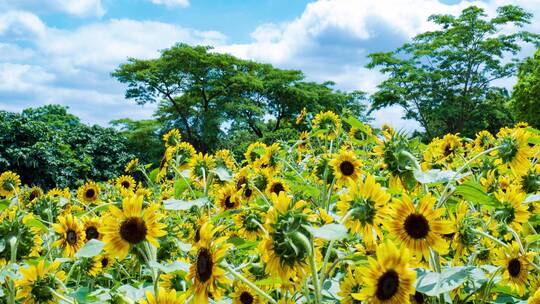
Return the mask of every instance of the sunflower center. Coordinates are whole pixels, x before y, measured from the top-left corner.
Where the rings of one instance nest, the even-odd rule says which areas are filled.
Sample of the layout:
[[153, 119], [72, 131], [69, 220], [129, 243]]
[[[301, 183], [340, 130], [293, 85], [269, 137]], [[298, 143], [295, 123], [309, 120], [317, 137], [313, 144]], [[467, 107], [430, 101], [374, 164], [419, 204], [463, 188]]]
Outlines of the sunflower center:
[[212, 274], [213, 264], [213, 262], [211, 254], [206, 248], [201, 248], [203, 249], [200, 249], [197, 256], [196, 267], [196, 274], [198, 279], [203, 283], [209, 280]]
[[109, 262], [108, 258], [105, 257], [101, 259], [101, 264], [102, 268], [105, 268], [109, 263]]
[[254, 298], [249, 292], [243, 291], [245, 292], [242, 292], [239, 298], [241, 303], [244, 304], [252, 304], [254, 302]]
[[340, 165], [340, 170], [342, 174], [346, 176], [350, 176], [354, 173], [355, 169], [354, 165], [351, 162], [347, 161], [343, 161]]
[[90, 198], [89, 199], [94, 197], [95, 195], [95, 190], [93, 189], [88, 189], [85, 193], [86, 198]]
[[29, 201], [33, 201], [34, 199], [39, 197], [40, 195], [39, 191], [36, 190], [31, 192], [29, 197]]
[[423, 304], [424, 302], [424, 295], [421, 293], [417, 291], [416, 291], [414, 295], [414, 298], [415, 302], [419, 304]]
[[509, 274], [513, 277], [515, 277], [519, 276], [521, 269], [522, 266], [520, 261], [516, 258], [512, 258], [508, 263], [508, 270]]
[[246, 187], [244, 191], [244, 195], [246, 198], [250, 198], [253, 192], [251, 189]]
[[77, 233], [73, 230], [71, 229], [66, 232], [66, 239], [69, 244], [72, 245], [76, 244], [78, 239]]
[[285, 191], [285, 190], [284, 186], [280, 183], [274, 183], [276, 184], [272, 185], [271, 190], [272, 193], [278, 194], [283, 191]]
[[237, 182], [236, 187], [237, 190], [240, 190], [243, 185], [247, 183], [247, 178], [244, 176], [240, 176]]
[[199, 242], [200, 238], [200, 227], [197, 227], [197, 228], [194, 235], [194, 240], [195, 242]]
[[453, 147], [452, 149], [451, 145], [447, 144], [449, 145], [446, 145], [444, 151], [444, 155], [445, 157], [448, 156], [453, 153]]
[[144, 240], [147, 234], [147, 228], [145, 222], [141, 218], [137, 217], [130, 217], [122, 222], [120, 229], [120, 234], [123, 239], [131, 244], [136, 244]]
[[122, 187], [126, 188], [130, 188], [130, 183], [128, 181], [124, 181], [121, 183]]
[[399, 287], [399, 277], [396, 271], [392, 270], [389, 270], [383, 274], [379, 279], [377, 285], [376, 292], [376, 296], [379, 300], [384, 301], [391, 299], [397, 292]]
[[425, 217], [421, 214], [411, 214], [405, 219], [404, 226], [405, 230], [409, 236], [415, 239], [420, 239], [425, 238], [428, 234], [430, 230], [429, 223]]
[[93, 239], [98, 239], [99, 237], [99, 233], [96, 227], [93, 226], [89, 226], [91, 227], [86, 228], [85, 232], [87, 241]]
[[234, 207], [235, 206], [234, 202], [231, 201], [231, 196], [227, 196], [224, 202], [224, 204], [226, 208], [226, 209], [230, 209]]

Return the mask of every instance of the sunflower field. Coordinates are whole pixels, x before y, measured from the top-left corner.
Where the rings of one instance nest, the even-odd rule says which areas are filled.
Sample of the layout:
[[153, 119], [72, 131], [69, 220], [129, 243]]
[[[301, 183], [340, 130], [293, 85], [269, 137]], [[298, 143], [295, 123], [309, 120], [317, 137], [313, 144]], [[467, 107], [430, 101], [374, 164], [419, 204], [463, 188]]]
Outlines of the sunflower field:
[[199, 153], [173, 129], [164, 136], [165, 153], [159, 169], [133, 159], [125, 166], [125, 174], [105, 183], [89, 181], [77, 189], [44, 189], [22, 185], [16, 172], [2, 172], [0, 178], [0, 303], [281, 303], [540, 303], [540, 236], [536, 231], [540, 226], [540, 132], [524, 124], [502, 129], [496, 134], [483, 131], [471, 139], [449, 134], [425, 144], [387, 126], [376, 130], [346, 114], [341, 117], [331, 112], [322, 112], [308, 119], [304, 112], [296, 121], [307, 128], [296, 141], [271, 144], [253, 143], [245, 152], [245, 161], [236, 161], [226, 149], [210, 155]]

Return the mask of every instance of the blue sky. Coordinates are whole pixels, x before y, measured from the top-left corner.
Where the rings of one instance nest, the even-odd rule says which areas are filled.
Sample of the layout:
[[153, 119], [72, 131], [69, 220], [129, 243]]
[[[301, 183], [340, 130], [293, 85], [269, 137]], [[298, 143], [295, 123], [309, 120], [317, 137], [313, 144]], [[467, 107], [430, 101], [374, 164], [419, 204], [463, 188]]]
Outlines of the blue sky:
[[[540, 7], [538, 0], [323, 0], [313, 1], [297, 0], [173, 0], [0, 0], [0, 110], [19, 111], [26, 107], [54, 103], [66, 105], [86, 122], [105, 125], [111, 120], [126, 117], [138, 119], [151, 117], [154, 106], [139, 106], [123, 98], [125, 87], [109, 76], [110, 72], [129, 57], [146, 58], [157, 57], [159, 49], [166, 48], [177, 42], [213, 45], [217, 51], [272, 64], [284, 68], [302, 69], [309, 79], [318, 81], [333, 80], [338, 88], [344, 90], [360, 89], [371, 93], [383, 78], [379, 72], [365, 69], [366, 55], [376, 51], [389, 51], [407, 41], [415, 35], [433, 27], [426, 19], [432, 13], [457, 13], [470, 4], [482, 5], [490, 15], [499, 6], [505, 4], [518, 4], [537, 15], [528, 30], [540, 32]], [[399, 108], [390, 108], [375, 113], [375, 125], [390, 122], [399, 128], [412, 129], [418, 126], [414, 121], [402, 121]], [[532, 55], [533, 49], [527, 45], [520, 56]], [[510, 88], [514, 80], [508, 79], [501, 82]]]

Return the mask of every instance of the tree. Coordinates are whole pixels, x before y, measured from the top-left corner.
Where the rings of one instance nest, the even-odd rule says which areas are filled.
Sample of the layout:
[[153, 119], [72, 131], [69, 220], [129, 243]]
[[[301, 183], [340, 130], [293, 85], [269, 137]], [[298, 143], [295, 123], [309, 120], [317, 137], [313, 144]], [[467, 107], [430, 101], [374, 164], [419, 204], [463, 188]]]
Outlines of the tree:
[[[303, 73], [299, 71], [278, 69], [270, 65], [240, 59], [230, 55], [211, 52], [211, 48], [204, 46], [191, 46], [184, 44], [178, 44], [168, 49], [163, 50], [159, 58], [147, 60], [130, 58], [127, 63], [122, 64], [111, 74], [120, 81], [127, 84], [126, 98], [135, 100], [138, 104], [157, 103], [158, 107], [155, 116], [163, 125], [164, 129], [176, 128], [180, 129], [185, 140], [194, 145], [198, 151], [209, 152], [227, 146], [226, 139], [234, 137], [240, 140], [247, 134], [251, 138], [262, 139], [268, 134], [292, 126], [291, 121], [305, 108], [315, 111], [326, 109], [339, 112], [346, 108], [359, 118], [363, 118], [365, 107], [363, 103], [364, 94], [360, 92], [345, 93], [333, 89], [331, 82], [322, 83], [306, 82]], [[233, 136], [232, 132], [238, 131], [244, 136], [237, 134]]]
[[525, 59], [522, 64], [520, 64], [518, 75], [518, 80], [513, 90], [512, 97], [512, 107], [518, 121], [524, 121], [536, 128], [540, 128], [540, 49], [538, 49], [533, 57]]
[[405, 112], [404, 118], [417, 120], [423, 128], [428, 139], [448, 133], [460, 132], [467, 136], [473, 136], [475, 132], [483, 128], [494, 129], [490, 117], [504, 116], [507, 109], [507, 101], [502, 89], [492, 85], [493, 81], [514, 75], [518, 64], [517, 54], [521, 48], [519, 42], [539, 42], [539, 36], [522, 30], [507, 34], [499, 30], [506, 25], [513, 25], [519, 28], [530, 22], [533, 15], [516, 6], [509, 5], [499, 7], [495, 18], [487, 19], [483, 9], [473, 6], [464, 9], [459, 16], [443, 15], [432, 15], [429, 20], [440, 26], [439, 30], [426, 32], [414, 37], [412, 42], [404, 45], [392, 52], [370, 54], [369, 68], [378, 68], [389, 77], [378, 86], [378, 90], [371, 97], [373, 110], [395, 105], [401, 106]]
[[45, 188], [75, 186], [87, 179], [103, 181], [114, 177], [121, 173], [124, 165], [134, 156], [127, 152], [126, 139], [113, 129], [96, 126], [88, 126], [80, 122], [79, 118], [67, 112], [67, 108], [57, 105], [47, 105], [33, 109], [25, 109], [21, 114], [4, 111], [0, 111], [0, 172], [11, 170], [17, 172], [21, 177], [24, 183], [37, 185]]
[[110, 122], [114, 127], [119, 128], [120, 132], [127, 140], [126, 146], [128, 152], [136, 156], [142, 163], [151, 163], [158, 167], [164, 152], [164, 146], [161, 140], [162, 136], [161, 124], [156, 119], [138, 120], [134, 120], [127, 118], [116, 120]]

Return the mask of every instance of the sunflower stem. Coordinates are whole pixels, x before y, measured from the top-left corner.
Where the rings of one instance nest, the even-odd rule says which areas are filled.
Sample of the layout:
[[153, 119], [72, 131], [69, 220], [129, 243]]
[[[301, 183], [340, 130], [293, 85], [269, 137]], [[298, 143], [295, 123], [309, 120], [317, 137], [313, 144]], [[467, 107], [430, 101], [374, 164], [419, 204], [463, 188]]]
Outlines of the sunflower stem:
[[269, 295], [259, 288], [254, 284], [239, 273], [235, 271], [232, 267], [225, 263], [221, 265], [228, 271], [236, 278], [241, 281], [249, 287], [255, 292], [259, 295], [267, 300], [268, 300], [268, 302], [273, 304], [277, 304], [277, 302]]
[[481, 235], [482, 236], [487, 238], [493, 241], [494, 241], [499, 244], [506, 248], [510, 247], [509, 246], [509, 245], [503, 242], [497, 238], [494, 237], [489, 234], [477, 229], [473, 229], [473, 231]]
[[[325, 269], [329, 259], [329, 257], [335, 243], [335, 240], [331, 240], [329, 244], [328, 248], [324, 257], [322, 267], [320, 272], [321, 282], [321, 287], [324, 282], [326, 275]], [[354, 211], [352, 209], [348, 211], [348, 213], [340, 220], [340, 224], [344, 224], [347, 219], [351, 216]]]
[[492, 152], [500, 148], [502, 146], [497, 146], [492, 148], [491, 148], [484, 151], [476, 155], [470, 159], [456, 171], [454, 175], [448, 181], [436, 204], [435, 209], [440, 208], [440, 207], [448, 198], [447, 194], [450, 188], [450, 186], [457, 178], [462, 171], [466, 168], [473, 162], [482, 156], [483, 156]]
[[316, 304], [321, 302], [320, 296], [321, 296], [320, 292], [319, 283], [316, 265], [315, 256], [315, 251], [313, 239], [310, 241], [311, 249], [311, 253], [309, 258], [310, 260], [310, 266], [312, 274], [313, 285], [315, 294], [315, 300]]
[[489, 294], [493, 285], [494, 280], [496, 276], [501, 269], [500, 267], [494, 271], [489, 280], [486, 284], [486, 288], [484, 290], [482, 297], [482, 303], [487, 303], [487, 299], [489, 296]]

